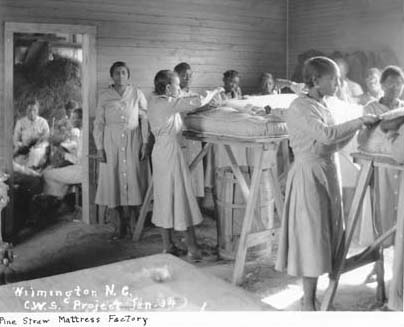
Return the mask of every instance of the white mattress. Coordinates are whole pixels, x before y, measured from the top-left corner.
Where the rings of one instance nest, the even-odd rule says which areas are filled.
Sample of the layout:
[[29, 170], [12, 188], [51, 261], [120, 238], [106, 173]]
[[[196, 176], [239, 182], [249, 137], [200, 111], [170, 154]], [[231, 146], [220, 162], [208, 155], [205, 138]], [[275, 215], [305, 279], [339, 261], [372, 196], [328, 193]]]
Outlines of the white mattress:
[[185, 129], [190, 131], [201, 132], [209, 134], [243, 138], [256, 138], [279, 137], [287, 135], [287, 129], [286, 124], [283, 119], [276, 115], [272, 114], [263, 116], [253, 115], [246, 113], [242, 113], [230, 107], [221, 107], [196, 114], [188, 115], [184, 120]]
[[[185, 128], [191, 131], [201, 132], [209, 134], [245, 138], [257, 138], [278, 137], [287, 136], [287, 128], [284, 119], [284, 113], [294, 99], [298, 96], [294, 94], [281, 94], [279, 95], [252, 96], [242, 100], [228, 100], [225, 107], [221, 107], [200, 113], [187, 116], [184, 120]], [[238, 111], [233, 108], [247, 108], [251, 109], [255, 107], [263, 108], [269, 105], [272, 109], [271, 114], [265, 115], [255, 115]]]

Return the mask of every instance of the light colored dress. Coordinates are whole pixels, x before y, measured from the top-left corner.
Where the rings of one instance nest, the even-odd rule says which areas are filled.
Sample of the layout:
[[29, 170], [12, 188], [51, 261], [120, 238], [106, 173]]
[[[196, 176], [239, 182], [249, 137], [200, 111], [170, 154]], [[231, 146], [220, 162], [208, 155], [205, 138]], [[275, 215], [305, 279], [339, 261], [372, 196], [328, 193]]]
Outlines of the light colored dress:
[[365, 93], [360, 96], [359, 100], [359, 104], [363, 105], [364, 106], [368, 104], [369, 102], [376, 101], [381, 97], [383, 96], [383, 92], [381, 91], [378, 96], [374, 96], [368, 92]]
[[331, 113], [325, 105], [303, 94], [291, 104], [287, 114], [287, 122], [291, 144], [295, 157], [295, 161], [288, 175], [286, 190], [285, 205], [282, 223], [276, 269], [282, 271], [287, 270], [288, 274], [293, 276], [316, 277], [331, 271], [339, 236], [343, 229], [342, 213], [341, 190], [338, 171], [335, 162], [335, 152], [349, 141], [362, 124], [359, 119], [354, 120], [335, 126]]
[[[388, 305], [390, 309], [399, 311], [403, 311], [403, 292], [404, 284], [403, 286], [404, 278], [404, 246], [402, 242], [400, 243], [396, 242], [394, 252], [393, 277], [390, 283]], [[393, 139], [392, 144], [392, 154], [394, 159], [400, 163], [404, 163], [404, 125], [402, 125], [399, 130], [397, 136]], [[403, 186], [401, 186], [401, 191], [404, 190]], [[397, 228], [400, 228], [399, 224], [397, 224]], [[400, 233], [398, 229], [396, 233]], [[401, 233], [404, 233], [402, 229]]]
[[24, 146], [28, 146], [31, 142], [36, 141], [41, 138], [45, 140], [49, 138], [50, 131], [49, 126], [47, 122], [43, 117], [37, 116], [35, 120], [31, 121], [28, 117], [24, 117], [18, 120], [15, 125], [14, 134], [13, 140], [16, 147], [20, 144]]
[[[35, 145], [30, 147], [29, 158], [27, 163], [27, 167], [36, 167], [42, 164], [46, 158], [46, 152], [49, 145], [48, 139], [50, 132], [49, 126], [45, 118], [43, 118], [38, 115], [34, 121], [27, 118], [29, 117], [24, 117], [18, 120], [15, 127], [14, 132], [13, 142], [16, 149], [22, 146], [30, 146], [32, 142], [37, 142]], [[41, 140], [41, 142], [37, 141]]]
[[[66, 195], [70, 186], [76, 184], [81, 184], [83, 179], [82, 172], [82, 165], [81, 161], [82, 157], [82, 136], [79, 130], [75, 129], [75, 134], [79, 133], [78, 135], [79, 139], [77, 140], [78, 144], [77, 151], [74, 158], [75, 164], [66, 166], [61, 168], [54, 168], [46, 169], [43, 173], [44, 185], [43, 192], [46, 194], [61, 198]], [[73, 159], [73, 156], [70, 158]]]
[[173, 228], [179, 231], [185, 231], [188, 227], [202, 223], [202, 217], [192, 187], [190, 172], [181, 147], [182, 131], [183, 122], [181, 116], [181, 112], [192, 110], [201, 106], [201, 102], [199, 97], [183, 97], [175, 98], [164, 96], [152, 95], [149, 101], [148, 117], [150, 122], [151, 130], [155, 137], [155, 142], [152, 154], [153, 178], [153, 192], [154, 200], [152, 221], [156, 226], [164, 228]]
[[[188, 165], [189, 166], [202, 149], [202, 144], [200, 141], [190, 140], [192, 139], [183, 138], [181, 145], [183, 150], [185, 159]], [[204, 173], [202, 160], [194, 169], [191, 174], [192, 182], [192, 186], [196, 197], [204, 197]], [[186, 97], [198, 95], [191, 91], [181, 90], [181, 96]]]
[[95, 203], [113, 208], [119, 206], [136, 206], [142, 204], [148, 181], [148, 165], [147, 160], [139, 161], [139, 153], [142, 142], [148, 135], [148, 126], [146, 117], [147, 101], [142, 91], [129, 85], [122, 96], [111, 86], [100, 94], [98, 104], [93, 134], [97, 150], [105, 150], [107, 163], [100, 163], [99, 174]]
[[[375, 183], [375, 199], [379, 202], [378, 210], [374, 211], [381, 224], [381, 230], [377, 232], [384, 233], [394, 226], [396, 222], [399, 187], [399, 171], [385, 168], [377, 168], [374, 179]], [[367, 114], [373, 114], [377, 115], [385, 113], [391, 109], [377, 101], [369, 102], [365, 107], [363, 111]], [[389, 246], [393, 244], [393, 237], [390, 237], [384, 244], [385, 246]], [[400, 101], [398, 107], [402, 107], [404, 103]]]

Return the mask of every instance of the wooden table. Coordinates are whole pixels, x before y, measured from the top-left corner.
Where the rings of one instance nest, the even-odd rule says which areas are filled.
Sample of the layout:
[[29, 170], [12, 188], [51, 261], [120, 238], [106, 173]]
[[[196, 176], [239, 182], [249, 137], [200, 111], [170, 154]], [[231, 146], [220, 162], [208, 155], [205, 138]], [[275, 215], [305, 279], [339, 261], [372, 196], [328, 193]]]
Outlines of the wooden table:
[[[236, 287], [212, 275], [203, 272], [192, 265], [169, 254], [159, 254], [151, 256], [119, 262], [107, 265], [49, 277], [0, 286], [0, 311], [5, 312], [36, 312], [40, 311], [53, 312], [81, 312], [90, 311], [94, 312], [115, 311], [196, 311], [205, 310], [209, 311], [218, 310], [224, 311], [233, 310], [275, 310], [242, 289]], [[162, 282], [156, 282], [149, 273], [155, 268], [164, 269], [166, 266], [172, 277]], [[23, 290], [27, 291], [26, 295]]]
[[[276, 157], [279, 144], [288, 137], [287, 136], [279, 137], [241, 138], [213, 135], [187, 131], [183, 133], [186, 138], [199, 141], [206, 143], [201, 151], [192, 162], [190, 166], [190, 172], [194, 169], [214, 144], [223, 144], [231, 164], [232, 170], [240, 186], [244, 198], [246, 202], [246, 208], [237, 251], [233, 276], [233, 283], [237, 284], [241, 284], [243, 276], [247, 252], [248, 248], [274, 241], [276, 234], [276, 229], [264, 229], [258, 232], [251, 233], [252, 222], [255, 216], [254, 211], [256, 207], [261, 175], [264, 168], [264, 162], [265, 158], [271, 158], [271, 164], [269, 170], [270, 183], [273, 190], [275, 205], [278, 215], [282, 218], [283, 208], [283, 200], [278, 178], [276, 172]], [[231, 147], [231, 145], [243, 145], [247, 147], [255, 147], [258, 149], [255, 159], [253, 174], [250, 188], [248, 185], [241, 171]], [[138, 241], [141, 235], [146, 215], [152, 196], [152, 182], [146, 193], [134, 234], [134, 240]], [[260, 225], [259, 220], [256, 224]]]
[[[349, 258], [347, 256], [357, 223], [359, 219], [359, 213], [361, 209], [365, 193], [368, 186], [373, 187], [372, 181], [375, 169], [383, 168], [387, 168], [395, 170], [404, 171], [404, 165], [400, 165], [392, 159], [385, 157], [378, 156], [359, 153], [354, 153], [353, 157], [363, 163], [359, 176], [348, 218], [348, 225], [345, 232], [339, 239], [337, 256], [335, 260], [333, 271], [330, 275], [330, 283], [326, 292], [321, 306], [321, 310], [329, 310], [335, 296], [338, 285], [339, 279], [342, 273], [355, 269], [372, 262], [376, 262], [377, 286], [377, 301], [381, 304], [385, 302], [386, 297], [385, 293], [382, 243], [395, 233], [395, 244], [393, 268], [393, 278], [404, 278], [403, 276], [396, 276], [402, 273], [403, 268], [404, 242], [404, 173], [400, 173], [400, 187], [397, 214], [397, 224], [391, 229], [382, 234], [368, 247], [362, 252]], [[374, 215], [373, 220], [374, 226], [380, 226], [380, 218]], [[378, 199], [374, 199], [373, 207], [378, 206]], [[393, 291], [393, 284], [391, 290]]]

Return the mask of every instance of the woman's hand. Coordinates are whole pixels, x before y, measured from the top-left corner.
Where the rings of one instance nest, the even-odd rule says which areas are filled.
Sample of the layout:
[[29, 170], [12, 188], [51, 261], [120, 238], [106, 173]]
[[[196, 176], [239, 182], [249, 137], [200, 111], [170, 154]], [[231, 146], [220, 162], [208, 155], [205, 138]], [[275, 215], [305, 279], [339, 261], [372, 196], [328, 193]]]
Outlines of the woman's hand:
[[101, 163], [105, 163], [107, 162], [106, 158], [106, 154], [104, 149], [100, 149], [102, 150], [97, 150], [97, 160]]
[[380, 117], [377, 115], [367, 114], [359, 118], [365, 126], [370, 126], [374, 125], [380, 121]]

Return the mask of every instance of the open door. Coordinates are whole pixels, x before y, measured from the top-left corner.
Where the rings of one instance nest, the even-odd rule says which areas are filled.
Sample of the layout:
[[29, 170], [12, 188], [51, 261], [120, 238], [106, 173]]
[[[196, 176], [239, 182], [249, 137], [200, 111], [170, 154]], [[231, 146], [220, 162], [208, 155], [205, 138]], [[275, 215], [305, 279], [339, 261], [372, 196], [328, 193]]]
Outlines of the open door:
[[[10, 188], [10, 202], [6, 209], [2, 218], [2, 236], [7, 241], [11, 241], [15, 232], [15, 209], [16, 197], [14, 185], [15, 181], [13, 162], [14, 147], [13, 140], [17, 104], [14, 94], [16, 78], [15, 68], [21, 58], [28, 60], [36, 56], [45, 54], [49, 57], [56, 53], [62, 53], [67, 57], [75, 58], [80, 66], [81, 105], [83, 114], [82, 121], [82, 166], [83, 178], [81, 184], [82, 221], [86, 223], [96, 223], [96, 209], [93, 203], [94, 189], [94, 184], [90, 182], [90, 159], [89, 155], [90, 133], [90, 117], [94, 116], [96, 104], [96, 28], [92, 26], [51, 24], [23, 23], [5, 22], [5, 73], [4, 78], [5, 94], [4, 98], [5, 118], [5, 125], [4, 136], [6, 147], [5, 153], [6, 161], [5, 165], [6, 171], [10, 176], [9, 182]], [[29, 53], [21, 54], [24, 50], [24, 45], [29, 46]], [[52, 121], [48, 120], [49, 126], [52, 127]], [[41, 50], [45, 46], [47, 51]]]

